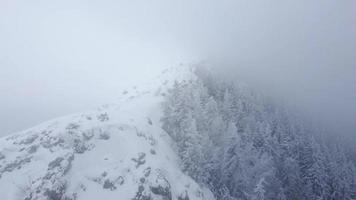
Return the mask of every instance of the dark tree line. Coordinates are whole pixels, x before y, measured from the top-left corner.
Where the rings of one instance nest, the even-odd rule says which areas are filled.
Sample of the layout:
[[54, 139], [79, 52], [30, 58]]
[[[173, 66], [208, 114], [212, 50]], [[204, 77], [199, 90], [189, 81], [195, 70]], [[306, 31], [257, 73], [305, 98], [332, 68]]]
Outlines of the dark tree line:
[[264, 98], [232, 80], [222, 79], [208, 71], [197, 70], [197, 79], [175, 83], [164, 103], [163, 127], [176, 143], [176, 148], [181, 159], [182, 169], [199, 183], [208, 186], [219, 200], [345, 200], [356, 199], [356, 171], [355, 166], [345, 148], [338, 143], [324, 138], [321, 129], [313, 126], [287, 109], [272, 103]]

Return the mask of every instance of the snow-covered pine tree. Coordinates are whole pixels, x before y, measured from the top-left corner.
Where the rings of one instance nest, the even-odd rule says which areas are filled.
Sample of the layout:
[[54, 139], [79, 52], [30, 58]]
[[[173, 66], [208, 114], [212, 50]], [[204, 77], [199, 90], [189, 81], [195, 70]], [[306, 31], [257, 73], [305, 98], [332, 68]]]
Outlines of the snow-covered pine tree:
[[208, 71], [197, 72], [197, 80], [175, 83], [173, 88], [167, 96], [164, 106], [163, 127], [176, 143], [178, 152], [181, 158], [184, 171], [200, 183], [208, 186], [214, 193], [217, 199], [232, 200], [240, 199], [247, 200], [253, 199], [280, 200], [344, 200], [356, 199], [355, 176], [356, 170], [345, 150], [337, 141], [327, 142], [320, 130], [326, 130], [314, 126], [284, 106], [278, 105], [257, 95], [238, 84], [233, 80], [226, 80], [214, 75]]

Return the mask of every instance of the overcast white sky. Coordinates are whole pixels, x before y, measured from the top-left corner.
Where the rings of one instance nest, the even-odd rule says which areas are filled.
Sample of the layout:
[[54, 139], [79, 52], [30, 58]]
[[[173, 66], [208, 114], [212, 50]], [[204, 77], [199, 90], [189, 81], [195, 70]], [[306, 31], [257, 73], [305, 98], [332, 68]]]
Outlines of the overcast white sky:
[[[343, 110], [355, 110], [344, 115], [356, 114], [354, 103], [356, 91], [355, 69], [356, 47], [356, 0], [251, 0], [166, 0], [138, 1], [102, 0], [98, 1], [70, 0], [0, 0], [0, 136], [29, 127], [50, 118], [92, 108], [107, 102], [113, 102], [123, 88], [134, 85], [138, 82], [149, 79], [158, 73], [163, 68], [183, 62], [192, 62], [206, 59], [242, 67], [241, 74], [265, 85], [276, 87], [285, 94], [294, 95], [312, 105], [319, 101], [337, 95], [322, 108], [343, 104]], [[354, 121], [353, 116], [347, 120]]]
[[[0, 0], [0, 119], [0, 136], [29, 127], [48, 119], [78, 111], [90, 109], [99, 105], [115, 101], [123, 89], [151, 78], [163, 68], [193, 59], [193, 54], [185, 47], [162, 30], [158, 30], [159, 25], [155, 22], [156, 17], [152, 10], [152, 5], [143, 2], [141, 7], [139, 2], [133, 3], [102, 1], [93, 2], [85, 1], [42, 1]], [[148, 11], [145, 13], [145, 5]]]

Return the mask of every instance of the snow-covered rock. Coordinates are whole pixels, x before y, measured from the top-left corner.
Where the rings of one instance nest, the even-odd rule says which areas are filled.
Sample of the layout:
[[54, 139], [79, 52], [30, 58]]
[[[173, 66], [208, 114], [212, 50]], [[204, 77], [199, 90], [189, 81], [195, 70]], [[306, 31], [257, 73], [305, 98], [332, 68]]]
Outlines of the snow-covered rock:
[[177, 67], [166, 71], [151, 83], [140, 87], [134, 87], [129, 90], [123, 91], [120, 100], [115, 104], [106, 105], [96, 110], [51, 120], [31, 129], [0, 139], [0, 200], [40, 200], [44, 199], [55, 200], [95, 200], [99, 199], [112, 200], [159, 200], [194, 200], [213, 199], [211, 192], [197, 184], [180, 170], [178, 158], [172, 148], [172, 142], [167, 134], [161, 128], [161, 103], [167, 91], [172, 85], [175, 80], [183, 80], [193, 78], [188, 68], [181, 68]]

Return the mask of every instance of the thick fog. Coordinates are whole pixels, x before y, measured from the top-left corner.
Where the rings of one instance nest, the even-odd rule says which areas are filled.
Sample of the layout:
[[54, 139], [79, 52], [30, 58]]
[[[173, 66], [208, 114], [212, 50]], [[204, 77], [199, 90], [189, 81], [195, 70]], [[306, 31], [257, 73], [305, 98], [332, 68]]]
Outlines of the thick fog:
[[0, 135], [5, 135], [54, 117], [91, 108], [104, 103], [115, 101], [121, 90], [154, 77], [163, 68], [181, 63], [205, 61], [214, 65], [232, 67], [237, 77], [309, 111], [313, 114], [334, 122], [349, 131], [353, 130], [356, 113], [356, 24], [356, 2], [352, 0], [321, 0], [307, 1], [275, 0], [259, 1], [255, 0], [217, 1], [210, 0], [182, 1], [112, 1], [108, 0], [100, 1], [42, 1], [0, 0]]
[[[144, 82], [156, 76], [162, 69], [181, 62], [192, 60], [194, 55], [167, 34], [160, 34], [160, 30], [154, 30], [146, 23], [155, 21], [152, 17], [148, 20], [136, 5], [118, 2], [57, 1], [0, 1], [0, 94], [0, 136], [29, 127], [46, 120], [75, 112], [91, 109], [106, 103], [115, 102], [124, 89]], [[146, 3], [141, 9], [145, 6], [151, 6]]]

